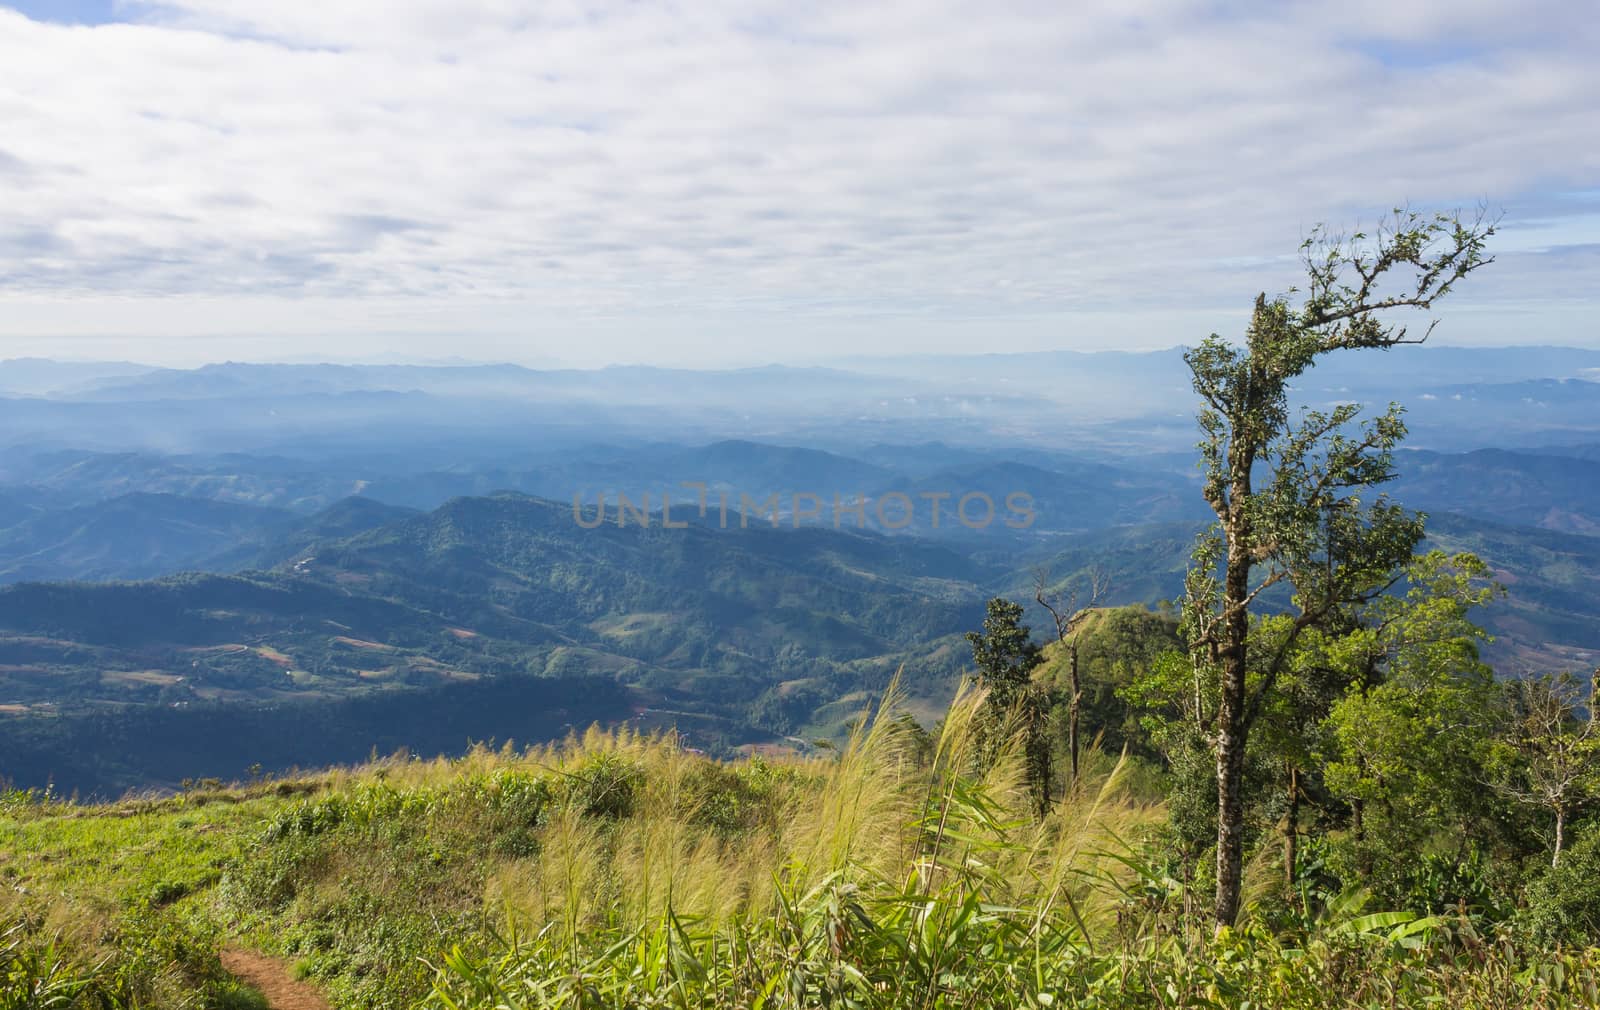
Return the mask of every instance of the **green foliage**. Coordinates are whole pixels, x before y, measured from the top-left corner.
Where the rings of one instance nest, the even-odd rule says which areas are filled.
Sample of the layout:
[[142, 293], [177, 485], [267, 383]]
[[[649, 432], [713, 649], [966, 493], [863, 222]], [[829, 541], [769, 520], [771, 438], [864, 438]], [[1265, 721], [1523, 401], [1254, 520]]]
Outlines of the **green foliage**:
[[98, 967], [81, 968], [68, 962], [55, 941], [33, 942], [24, 929], [25, 923], [14, 923], [0, 933], [0, 1010], [74, 1010], [100, 1007], [109, 1010], [126, 1006], [101, 978]]
[[[1082, 702], [1082, 724], [1086, 741], [1097, 741], [1106, 752], [1119, 753], [1125, 749], [1144, 758], [1158, 758], [1161, 752], [1140, 720], [1143, 712], [1127, 700], [1127, 692], [1167, 655], [1182, 652], [1183, 644], [1173, 615], [1135, 606], [1091, 610], [1073, 634], [1077, 644]], [[1054, 700], [1054, 724], [1063, 725], [1066, 708], [1062, 692], [1066, 689], [1068, 654], [1060, 644], [1053, 643], [1044, 649], [1045, 663], [1037, 676], [1046, 682]]]
[[1041, 661], [1041, 648], [1031, 640], [1030, 628], [1020, 623], [1024, 612], [1022, 605], [997, 597], [989, 600], [982, 632], [968, 632], [965, 637], [971, 646], [976, 668], [996, 703], [1002, 707], [1011, 704], [1030, 682], [1031, 674]]
[[[1002, 781], [970, 779], [963, 737], [977, 711], [958, 702], [926, 773], [896, 805], [908, 819], [900, 829], [876, 817], [856, 830], [893, 836], [888, 847], [845, 846], [846, 858], [814, 863], [783, 847], [768, 858], [774, 881], [764, 896], [744, 895], [729, 913], [698, 904], [684, 875], [680, 902], [668, 891], [662, 904], [615, 903], [593, 914], [526, 922], [514, 913], [480, 939], [463, 940], [435, 959], [429, 1006], [443, 1010], [487, 1010], [504, 1007], [628, 1008], [649, 1006], [798, 1008], [1079, 1007], [1111, 1010], [1184, 1006], [1339, 1007], [1585, 1007], [1600, 987], [1600, 951], [1530, 958], [1505, 938], [1482, 933], [1467, 919], [1371, 911], [1367, 895], [1357, 892], [1320, 897], [1315, 915], [1275, 931], [1256, 919], [1215, 936], [1182, 913], [1186, 888], [1122, 845], [1112, 857], [1085, 858], [1117, 802], [1115, 776], [1083, 805], [1034, 830], [1010, 803]], [[895, 720], [881, 719], [849, 745], [823, 788], [853, 799], [876, 792], [870, 782], [894, 768], [875, 758], [896, 753]], [[576, 860], [549, 849], [557, 891], [593, 886], [593, 852]]]
[[1032, 641], [1029, 627], [1020, 623], [1025, 610], [1020, 604], [997, 597], [989, 601], [982, 631], [967, 633], [980, 683], [988, 694], [978, 738], [977, 757], [982, 767], [992, 767], [1013, 735], [1020, 736], [1030, 789], [1040, 817], [1049, 806], [1052, 784], [1050, 701], [1045, 687], [1035, 683], [1033, 673], [1044, 661], [1041, 647]]
[[473, 932], [484, 925], [472, 898], [482, 886], [483, 866], [497, 858], [518, 858], [537, 850], [537, 832], [556, 796], [550, 781], [525, 769], [501, 768], [462, 777], [444, 787], [400, 787], [386, 775], [283, 809], [267, 826], [249, 856], [231, 866], [218, 896], [245, 929], [269, 931], [269, 948], [297, 959], [305, 976], [328, 985], [352, 1006], [392, 1006], [397, 996], [423, 984], [419, 958], [431, 952], [440, 927]]
[[1406, 569], [1404, 592], [1381, 596], [1351, 615], [1351, 624], [1334, 634], [1319, 632], [1306, 643], [1308, 660], [1340, 671], [1349, 688], [1329, 712], [1320, 750], [1325, 785], [1332, 798], [1349, 809], [1353, 834], [1343, 845], [1351, 867], [1386, 900], [1417, 901], [1416, 858], [1465, 861], [1471, 852], [1495, 847], [1502, 841], [1491, 797], [1486, 794], [1496, 732], [1502, 717], [1491, 671], [1479, 660], [1478, 647], [1488, 637], [1471, 620], [1473, 611], [1492, 602], [1499, 588], [1487, 581], [1488, 569], [1475, 556], [1433, 552], [1415, 559]]
[[[1168, 817], [1167, 839], [1184, 880], [1215, 882], [1210, 869], [1198, 865], [1205, 855], [1214, 851], [1217, 828], [1216, 766], [1212, 743], [1203, 730], [1204, 710], [1215, 707], [1216, 681], [1196, 678], [1191, 659], [1177, 650], [1157, 654], [1151, 663], [1118, 691], [1133, 714], [1148, 746], [1160, 756], [1167, 773], [1163, 780]], [[1268, 828], [1278, 794], [1274, 786], [1278, 777], [1267, 753], [1259, 745], [1246, 753], [1244, 767], [1244, 832], [1253, 841]]]
[[585, 817], [614, 819], [628, 817], [633, 813], [639, 791], [643, 783], [644, 771], [638, 764], [615, 752], [601, 752], [567, 774], [565, 802]]
[[155, 1006], [200, 1010], [266, 1010], [259, 996], [226, 973], [220, 965], [214, 931], [199, 922], [146, 905], [135, 905], [116, 917], [97, 940], [106, 952], [93, 955], [58, 934], [49, 935], [37, 916], [28, 912], [19, 917], [0, 914], [0, 1010], [131, 1010]]
[[1600, 668], [1590, 678], [1580, 679], [1566, 673], [1514, 681], [1507, 685], [1508, 717], [1499, 752], [1500, 790], [1515, 802], [1549, 818], [1551, 862], [1558, 863], [1564, 850], [1568, 825], [1600, 796]]
[[731, 841], [755, 832], [771, 833], [779, 829], [781, 817], [788, 812], [785, 799], [799, 783], [795, 768], [769, 762], [758, 756], [745, 763], [729, 765], [718, 762], [703, 762], [694, 764], [684, 778], [678, 812], [691, 824], [710, 828], [720, 840]]
[[[980, 776], [974, 758], [985, 702], [971, 692], [958, 698], [935, 739], [893, 709], [859, 724], [851, 741], [830, 759], [722, 763], [686, 753], [676, 741], [597, 733], [534, 753], [480, 749], [454, 764], [398, 758], [324, 779], [195, 790], [181, 798], [91, 809], [32, 794], [7, 794], [0, 877], [64, 896], [6, 937], [0, 968], [40, 991], [77, 992], [78, 1003], [13, 1003], [21, 1006], [254, 1008], [253, 997], [221, 972], [215, 953], [222, 935], [281, 954], [340, 1007], [481, 1010], [504, 1007], [1006, 1007], [1163, 1008], [1175, 1006], [1556, 1008], [1591, 1006], [1600, 971], [1585, 902], [1593, 896], [1594, 834], [1587, 827], [1558, 870], [1534, 887], [1520, 934], [1501, 933], [1497, 863], [1436, 853], [1416, 858], [1402, 906], [1341, 881], [1359, 877], [1325, 841], [1308, 840], [1301, 853], [1301, 887], [1284, 902], [1262, 899], [1235, 930], [1213, 936], [1194, 900], [1209, 886], [1204, 865], [1173, 861], [1179, 847], [1206, 843], [1204, 830], [1173, 836], [1185, 820], [1181, 757], [1166, 808], [1130, 793], [1130, 765], [1094, 755], [1083, 786], [1038, 820], [1027, 788], [1025, 755], [1014, 740]], [[1569, 942], [1566, 954], [1537, 944]]]
[[0, 814], [0, 931], [38, 980], [50, 974], [42, 966], [53, 963], [56, 977], [90, 982], [68, 1008], [172, 1007], [178, 1010], [243, 1010], [258, 1006], [249, 992], [223, 970], [217, 955], [224, 931], [205, 909], [211, 890], [229, 861], [245, 851], [265, 812], [285, 801], [274, 792], [283, 784], [257, 784], [248, 791], [195, 792], [164, 800], [131, 800], [103, 808], [87, 808], [40, 793], [9, 793]]
[[1589, 824], [1559, 862], [1530, 886], [1528, 894], [1528, 907], [1521, 919], [1541, 944], [1561, 944], [1576, 946], [1593, 943], [1600, 934], [1600, 822]]

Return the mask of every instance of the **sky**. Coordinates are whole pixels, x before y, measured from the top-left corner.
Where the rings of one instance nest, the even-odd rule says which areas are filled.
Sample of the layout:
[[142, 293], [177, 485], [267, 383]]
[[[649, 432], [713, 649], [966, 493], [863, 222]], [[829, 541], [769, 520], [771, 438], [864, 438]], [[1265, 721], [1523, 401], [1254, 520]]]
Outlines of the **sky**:
[[1294, 286], [1298, 243], [1319, 223], [1352, 232], [1400, 203], [1427, 211], [1488, 206], [1501, 220], [1493, 264], [1437, 306], [1439, 343], [1600, 345], [1600, 137], [1592, 111], [1600, 86], [1600, 23], [1587, 4], [1456, 0], [1237, 3], [1228, 1], [692, 0], [407, 0], [0, 0], [0, 358], [28, 355], [189, 365], [221, 360], [473, 359], [580, 365], [632, 362], [687, 366], [826, 361], [857, 354], [1165, 348], [1239, 330], [1255, 293]]

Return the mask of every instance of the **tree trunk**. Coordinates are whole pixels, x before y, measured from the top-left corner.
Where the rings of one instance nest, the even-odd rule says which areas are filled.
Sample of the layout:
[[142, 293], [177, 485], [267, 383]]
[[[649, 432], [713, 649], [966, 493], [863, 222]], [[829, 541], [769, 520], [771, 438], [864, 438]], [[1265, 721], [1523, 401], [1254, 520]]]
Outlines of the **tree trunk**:
[[[1377, 680], [1377, 655], [1370, 655], [1363, 667], [1359, 687], [1360, 695], [1363, 701], [1368, 699], [1371, 691]], [[1352, 824], [1353, 836], [1357, 842], [1364, 842], [1366, 837], [1364, 818], [1365, 800], [1358, 795], [1351, 800]], [[1365, 780], [1368, 769], [1366, 754], [1357, 752], [1356, 758], [1361, 780]], [[1370, 869], [1364, 848], [1360, 857], [1360, 867], [1364, 873]]]
[[1218, 927], [1234, 925], [1238, 915], [1242, 880], [1243, 834], [1243, 782], [1245, 743], [1242, 722], [1237, 713], [1226, 713], [1217, 738], [1216, 765], [1218, 796], [1218, 823], [1217, 827], [1215, 917]]
[[1564, 835], [1566, 812], [1564, 806], [1557, 806], [1555, 810], [1555, 832], [1554, 849], [1552, 861], [1552, 868], [1557, 866], [1564, 847]]
[[1079, 725], [1081, 702], [1081, 691], [1077, 643], [1073, 641], [1069, 647], [1069, 688], [1068, 739], [1070, 759], [1070, 787], [1076, 789], [1079, 779]]
[[1049, 813], [1053, 788], [1052, 746], [1048, 730], [1050, 712], [1048, 695], [1035, 688], [1030, 688], [1028, 698], [1030, 715], [1028, 721], [1028, 738], [1026, 748], [1030, 777], [1033, 781], [1037, 815], [1041, 823]]
[[1285, 882], [1288, 889], [1293, 890], [1297, 882], [1297, 874], [1296, 863], [1297, 859], [1298, 819], [1300, 798], [1299, 794], [1297, 769], [1291, 766], [1289, 770], [1289, 778], [1285, 832]]
[[[1242, 519], [1236, 519], [1227, 530], [1228, 555], [1221, 603], [1224, 610], [1221, 661], [1221, 688], [1217, 718], [1216, 767], [1218, 798], [1215, 916], [1218, 927], [1231, 926], [1237, 921], [1241, 893], [1244, 834], [1243, 784], [1248, 730], [1246, 712], [1248, 613], [1245, 604], [1249, 594], [1250, 557], [1248, 543], [1249, 531]], [[1236, 482], [1233, 501], [1248, 500], [1248, 484], [1241, 491]]]

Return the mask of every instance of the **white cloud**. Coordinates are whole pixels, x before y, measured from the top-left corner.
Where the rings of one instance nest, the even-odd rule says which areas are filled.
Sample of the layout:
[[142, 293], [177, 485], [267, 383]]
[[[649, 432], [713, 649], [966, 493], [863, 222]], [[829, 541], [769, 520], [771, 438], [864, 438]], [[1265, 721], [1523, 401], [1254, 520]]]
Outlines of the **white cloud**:
[[[1232, 322], [1252, 291], [1294, 283], [1292, 247], [1317, 220], [1355, 221], [1402, 199], [1422, 204], [1504, 203], [1512, 229], [1502, 262], [1445, 308], [1444, 338], [1600, 340], [1586, 325], [1600, 240], [1600, 205], [1559, 194], [1595, 188], [1600, 148], [1591, 125], [1596, 29], [1576, 9], [1469, 2], [1244, 7], [1159, 0], [1130, 4], [912, 2], [569, 3], [180, 0], [128, 7], [134, 22], [86, 28], [37, 23], [0, 8], [0, 207], [0, 334], [36, 353], [49, 338], [125, 336], [119, 357], [217, 357], [246, 340], [256, 356], [305, 355], [330, 333], [352, 347], [399, 347], [487, 355], [529, 346], [581, 360], [805, 357], [808, 352], [984, 343], [984, 349], [1122, 341], [1165, 346]], [[786, 333], [783, 353], [760, 343]]]

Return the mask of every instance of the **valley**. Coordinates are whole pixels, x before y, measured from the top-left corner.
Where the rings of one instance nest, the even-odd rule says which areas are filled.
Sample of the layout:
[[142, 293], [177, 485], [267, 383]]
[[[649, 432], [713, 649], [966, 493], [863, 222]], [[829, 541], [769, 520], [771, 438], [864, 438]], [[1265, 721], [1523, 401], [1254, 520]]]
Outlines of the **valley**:
[[[410, 746], [455, 751], [475, 739], [545, 740], [576, 723], [675, 725], [694, 746], [725, 755], [747, 746], [792, 748], [843, 732], [854, 700], [880, 690], [898, 670], [915, 705], [934, 713], [951, 694], [969, 659], [960, 636], [980, 622], [984, 600], [997, 594], [1026, 601], [1034, 628], [1049, 626], [1032, 599], [1038, 578], [1065, 587], [1099, 572], [1109, 589], [1101, 605], [1156, 605], [1180, 595], [1189, 552], [1208, 515], [1183, 452], [1130, 453], [1080, 437], [1070, 451], [940, 424], [941, 439], [910, 444], [825, 438], [808, 447], [739, 439], [685, 441], [696, 422], [676, 413], [674, 441], [594, 443], [575, 433], [531, 452], [458, 433], [412, 454], [399, 451], [400, 431], [356, 456], [337, 437], [293, 450], [192, 453], [10, 447], [0, 461], [0, 715], [9, 729], [0, 764], [11, 781], [107, 795], [202, 777], [239, 778], [253, 764], [275, 771]], [[1481, 554], [1507, 591], [1482, 619], [1495, 638], [1486, 653], [1502, 674], [1582, 668], [1600, 656], [1600, 582], [1592, 455], [1581, 442], [1569, 447], [1402, 450], [1393, 496], [1428, 513], [1431, 545]], [[62, 404], [118, 401], [129, 409], [190, 410], [242, 389], [312, 397], [430, 381], [428, 396], [450, 397], [528, 375], [479, 369], [234, 368], [225, 373], [181, 373], [65, 395]], [[257, 740], [310, 718], [344, 743], [308, 749], [195, 746], [186, 769], [157, 742], [173, 735]], [[1471, 353], [1435, 354], [1440, 379], [1474, 378]], [[685, 380], [708, 399], [745, 391], [714, 374]], [[602, 687], [579, 711], [548, 699], [584, 681]], [[473, 698], [510, 690], [524, 708], [475, 712]], [[986, 524], [958, 521], [962, 498], [999, 508]], [[461, 714], [442, 735], [426, 713], [447, 697]], [[1005, 501], [1024, 495], [1030, 521], [1008, 524]], [[888, 378], [866, 374], [830, 389], [879, 389]], [[550, 380], [563, 396], [593, 396], [597, 386]], [[1145, 364], [1121, 356], [1107, 382]], [[107, 735], [111, 723], [168, 729]], [[937, 382], [953, 369], [936, 362], [919, 382]], [[675, 405], [678, 386], [663, 382], [658, 398]]]

